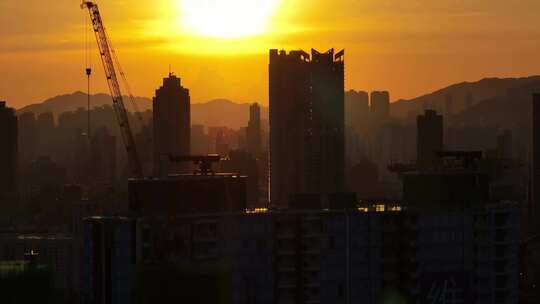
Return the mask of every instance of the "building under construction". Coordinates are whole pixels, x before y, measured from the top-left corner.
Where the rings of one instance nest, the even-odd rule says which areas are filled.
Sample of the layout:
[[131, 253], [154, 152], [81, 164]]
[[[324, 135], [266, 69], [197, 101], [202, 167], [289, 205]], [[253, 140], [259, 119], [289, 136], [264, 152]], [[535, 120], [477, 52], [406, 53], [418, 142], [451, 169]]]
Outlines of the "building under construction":
[[178, 163], [191, 161], [200, 166], [197, 172], [172, 174], [162, 178], [133, 178], [129, 180], [129, 208], [131, 212], [140, 216], [165, 216], [170, 215], [227, 212], [244, 212], [247, 204], [246, 181], [248, 177], [233, 173], [216, 173], [211, 170], [211, 164], [220, 160], [219, 155], [210, 155], [206, 156], [188, 156], [170, 157], [169, 161]]

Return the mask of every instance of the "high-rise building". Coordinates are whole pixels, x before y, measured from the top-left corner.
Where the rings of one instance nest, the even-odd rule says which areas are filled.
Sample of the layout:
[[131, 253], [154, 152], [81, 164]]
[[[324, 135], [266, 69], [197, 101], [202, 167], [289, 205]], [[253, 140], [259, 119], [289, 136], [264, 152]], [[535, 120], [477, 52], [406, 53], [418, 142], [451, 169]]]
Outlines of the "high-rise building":
[[116, 137], [110, 134], [108, 128], [102, 126], [96, 130], [93, 137], [91, 137], [91, 144], [90, 148], [92, 149], [91, 160], [92, 165], [88, 168], [94, 172], [92, 177], [94, 181], [109, 182], [114, 182], [116, 170]]
[[39, 142], [38, 130], [37, 127], [35, 114], [32, 112], [26, 112], [19, 115], [18, 119], [19, 141], [19, 152], [21, 164], [25, 164], [35, 159]]
[[180, 165], [168, 162], [168, 155], [178, 156], [190, 154], [190, 124], [190, 99], [189, 90], [181, 85], [181, 79], [170, 73], [169, 77], [163, 79], [163, 84], [160, 88], [156, 90], [156, 94], [153, 100], [153, 118], [154, 162], [154, 174], [157, 176], [162, 176], [179, 171], [186, 168]]
[[[54, 117], [53, 113], [49, 112], [45, 112], [38, 115], [36, 125], [37, 123], [38, 136], [40, 140], [39, 145], [38, 153], [37, 157], [44, 156], [52, 156], [54, 148], [53, 146], [55, 143], [53, 142], [55, 129], [55, 124]], [[66, 130], [73, 130], [75, 129], [72, 125]]]
[[540, 207], [539, 209], [540, 201], [540, 94], [533, 94], [532, 115], [532, 188], [532, 204], [529, 211], [530, 216], [529, 221], [532, 223], [536, 223], [536, 231], [540, 231]]
[[14, 109], [7, 107], [5, 101], [0, 101], [0, 198], [7, 196], [11, 197], [17, 194], [17, 178], [18, 150], [18, 120]]
[[91, 217], [84, 220], [84, 237], [83, 280], [83, 289], [84, 303], [109, 304], [117, 304], [132, 303], [132, 297], [134, 290], [136, 265], [138, 253], [137, 234], [137, 220], [120, 217]]
[[365, 133], [368, 122], [369, 112], [369, 94], [364, 91], [357, 91], [351, 90], [346, 93], [345, 98], [345, 117], [346, 125], [354, 128], [358, 132]]
[[261, 153], [261, 126], [260, 111], [260, 107], [257, 102], [250, 106], [250, 114], [248, 124], [246, 131], [247, 146], [247, 150], [255, 157], [259, 157]]
[[344, 51], [334, 54], [333, 49], [323, 54], [312, 49], [311, 74], [311, 141], [310, 145], [311, 157], [310, 171], [311, 171], [309, 192], [334, 193], [344, 191], [345, 147], [344, 98]]
[[417, 165], [424, 168], [436, 165], [438, 159], [437, 152], [443, 150], [443, 117], [433, 110], [426, 110], [424, 115], [417, 116]]
[[[509, 202], [477, 206], [456, 212], [443, 210], [432, 212], [399, 205], [371, 201], [359, 208], [331, 206], [324, 210], [311, 204], [305, 208], [273, 210], [256, 210], [246, 213], [227, 213], [194, 214], [142, 219], [143, 260], [152, 261], [155, 256], [164, 256], [177, 263], [203, 270], [210, 263], [232, 265], [222, 280], [230, 281], [231, 303], [382, 303], [401, 303], [471, 303], [517, 303], [520, 284], [520, 222], [519, 205]], [[316, 199], [318, 195], [303, 195], [299, 201]]]
[[390, 113], [390, 97], [388, 91], [372, 91], [370, 97], [371, 101], [370, 106], [371, 113], [375, 123], [380, 123], [385, 121], [389, 119]]
[[323, 54], [313, 50], [311, 56], [302, 50], [288, 52], [275, 50], [270, 50], [269, 79], [270, 127], [270, 193], [272, 204], [287, 205], [292, 195], [299, 193], [325, 193], [340, 192], [344, 184], [344, 71], [343, 51], [334, 54], [333, 49]]

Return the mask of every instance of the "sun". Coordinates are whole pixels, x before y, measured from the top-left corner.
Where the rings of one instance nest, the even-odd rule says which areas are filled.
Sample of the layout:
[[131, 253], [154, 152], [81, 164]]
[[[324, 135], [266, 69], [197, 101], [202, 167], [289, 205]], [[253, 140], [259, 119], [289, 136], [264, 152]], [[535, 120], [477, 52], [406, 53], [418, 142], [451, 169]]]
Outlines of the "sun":
[[270, 20], [279, 5], [280, 0], [178, 0], [178, 7], [180, 14], [180, 23], [183, 28], [182, 30], [195, 35], [227, 39], [232, 38], [238, 38], [262, 34], [269, 30]]

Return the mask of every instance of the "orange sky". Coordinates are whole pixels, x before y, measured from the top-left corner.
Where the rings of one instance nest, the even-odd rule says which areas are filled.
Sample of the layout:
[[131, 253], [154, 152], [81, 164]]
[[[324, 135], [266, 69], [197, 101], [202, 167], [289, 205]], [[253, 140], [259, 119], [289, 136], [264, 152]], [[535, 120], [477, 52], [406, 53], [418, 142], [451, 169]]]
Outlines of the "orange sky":
[[[227, 39], [208, 38], [183, 28], [180, 0], [100, 0], [100, 6], [105, 24], [114, 43], [134, 94], [151, 97], [168, 71], [169, 64], [190, 90], [193, 102], [223, 97], [242, 102], [255, 101], [267, 103], [267, 68], [269, 48], [307, 49], [314, 47], [323, 51], [331, 47], [346, 49], [346, 87], [365, 90], [389, 89], [393, 99], [413, 97], [455, 82], [477, 80], [484, 77], [507, 77], [540, 74], [540, 0], [505, 1], [499, 0], [308, 0], [281, 0], [268, 22], [268, 30], [250, 37]], [[17, 108], [56, 95], [85, 89], [84, 60], [84, 28], [86, 12], [79, 8], [80, 0], [39, 1], [35, 0], [0, 0], [0, 98]], [[93, 91], [108, 92], [98, 57], [94, 55], [94, 77], [92, 83]], [[240, 12], [230, 18], [241, 25], [250, 12]]]

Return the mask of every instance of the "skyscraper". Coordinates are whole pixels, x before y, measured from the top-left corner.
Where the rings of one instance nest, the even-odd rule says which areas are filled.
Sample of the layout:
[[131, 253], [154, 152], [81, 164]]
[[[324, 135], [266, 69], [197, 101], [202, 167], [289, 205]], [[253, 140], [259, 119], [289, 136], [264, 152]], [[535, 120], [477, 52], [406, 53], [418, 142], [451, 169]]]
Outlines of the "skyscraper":
[[333, 193], [344, 191], [345, 146], [344, 133], [344, 51], [334, 54], [333, 48], [324, 54], [312, 49], [311, 74], [311, 141], [310, 145], [311, 159], [310, 169], [311, 173], [309, 192]]
[[328, 193], [341, 191], [344, 183], [344, 72], [343, 50], [335, 55], [333, 49], [325, 53], [320, 53], [312, 49], [312, 56], [303, 51], [291, 51], [287, 55], [286, 51], [270, 50], [269, 78], [270, 127], [270, 184], [271, 200], [273, 204], [285, 206], [293, 195], [299, 193]]
[[351, 90], [346, 93], [345, 100], [345, 119], [347, 126], [353, 127], [356, 131], [360, 131], [363, 133], [365, 133], [368, 121], [369, 113], [369, 94], [364, 91], [357, 91]]
[[181, 79], [170, 73], [169, 77], [163, 79], [163, 84], [160, 88], [156, 90], [156, 94], [153, 100], [153, 117], [154, 161], [154, 174], [157, 176], [163, 176], [184, 169], [181, 165], [170, 163], [168, 160], [168, 155], [172, 155], [177, 156], [190, 154], [190, 99], [189, 90], [181, 85]]
[[85, 303], [110, 304], [131, 303], [135, 282], [137, 255], [139, 246], [137, 242], [137, 220], [120, 217], [91, 217], [84, 220], [83, 229], [83, 248], [84, 252], [83, 261], [83, 294]]
[[16, 114], [14, 109], [6, 107], [6, 101], [0, 101], [0, 198], [8, 196], [11, 197], [16, 195], [17, 189], [16, 177], [17, 175], [18, 153], [18, 123]]
[[246, 132], [247, 146], [247, 150], [255, 157], [259, 157], [261, 152], [261, 130], [260, 111], [260, 107], [257, 102], [250, 106], [250, 115]]
[[533, 94], [532, 115], [532, 188], [532, 205], [529, 211], [530, 217], [529, 219], [531, 223], [536, 223], [536, 231], [540, 231], [540, 213], [539, 209], [540, 199], [540, 94]]
[[371, 101], [370, 105], [370, 109], [372, 114], [372, 117], [376, 123], [380, 123], [385, 121], [389, 118], [390, 112], [390, 97], [388, 91], [372, 91], [370, 97]]
[[[55, 143], [53, 142], [55, 129], [55, 124], [54, 117], [53, 113], [49, 112], [38, 114], [36, 123], [39, 141], [39, 147], [37, 157], [42, 156], [50, 156], [53, 154], [54, 148]], [[74, 128], [70, 126], [67, 130], [74, 130]]]
[[428, 168], [437, 164], [437, 160], [438, 158], [436, 153], [443, 149], [443, 117], [433, 110], [425, 110], [425, 114], [417, 116], [417, 162], [420, 168]]

